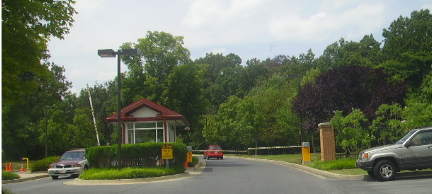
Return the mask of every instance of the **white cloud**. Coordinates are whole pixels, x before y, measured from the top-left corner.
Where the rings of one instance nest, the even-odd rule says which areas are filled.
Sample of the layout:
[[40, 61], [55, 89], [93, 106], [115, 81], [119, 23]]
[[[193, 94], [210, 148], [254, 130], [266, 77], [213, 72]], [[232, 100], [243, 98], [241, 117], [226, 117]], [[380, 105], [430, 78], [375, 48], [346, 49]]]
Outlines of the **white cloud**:
[[422, 6], [422, 9], [429, 9], [429, 11], [432, 11], [432, 3], [430, 2], [425, 4]]
[[209, 52], [214, 53], [216, 53], [225, 54], [227, 49], [225, 48], [215, 48]]
[[330, 9], [323, 9], [318, 12], [308, 16], [301, 16], [301, 14], [295, 13], [290, 13], [278, 18], [272, 18], [269, 24], [270, 32], [275, 39], [282, 41], [304, 41], [319, 42], [334, 37], [356, 38], [359, 36], [370, 33], [384, 25], [384, 19], [385, 7], [381, 4], [377, 4], [373, 5], [369, 4], [363, 4], [340, 12], [336, 12]]
[[212, 25], [227, 22], [233, 21], [234, 17], [236, 21], [238, 18], [247, 18], [251, 13], [255, 9], [264, 1], [260, 0], [204, 0], [194, 0], [191, 4], [185, 17], [183, 20], [183, 23], [191, 27], [196, 28], [201, 27], [205, 25]]

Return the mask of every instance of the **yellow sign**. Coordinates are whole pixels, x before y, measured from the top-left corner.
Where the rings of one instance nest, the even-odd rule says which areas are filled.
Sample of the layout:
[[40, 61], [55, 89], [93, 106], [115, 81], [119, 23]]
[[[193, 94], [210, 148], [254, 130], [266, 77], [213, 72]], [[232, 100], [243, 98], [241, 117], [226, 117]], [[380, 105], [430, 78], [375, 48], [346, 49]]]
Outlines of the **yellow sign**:
[[192, 152], [187, 152], [187, 162], [190, 163], [192, 162]]
[[173, 159], [173, 150], [170, 148], [163, 148], [161, 149], [162, 155], [162, 159]]

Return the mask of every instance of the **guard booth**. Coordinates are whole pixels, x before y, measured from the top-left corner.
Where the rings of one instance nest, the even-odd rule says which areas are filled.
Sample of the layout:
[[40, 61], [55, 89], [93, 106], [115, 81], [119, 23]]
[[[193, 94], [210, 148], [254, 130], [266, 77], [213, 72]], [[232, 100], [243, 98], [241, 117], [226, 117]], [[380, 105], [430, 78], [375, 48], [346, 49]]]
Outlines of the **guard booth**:
[[[155, 103], [147, 99], [144, 98], [121, 109], [120, 119], [121, 119], [123, 125], [121, 126], [122, 134], [122, 144], [131, 144], [147, 142], [176, 142], [176, 133], [180, 130], [184, 130], [187, 125], [187, 121], [184, 116], [161, 105]], [[116, 123], [117, 121], [117, 115], [116, 113], [106, 118], [107, 122]]]

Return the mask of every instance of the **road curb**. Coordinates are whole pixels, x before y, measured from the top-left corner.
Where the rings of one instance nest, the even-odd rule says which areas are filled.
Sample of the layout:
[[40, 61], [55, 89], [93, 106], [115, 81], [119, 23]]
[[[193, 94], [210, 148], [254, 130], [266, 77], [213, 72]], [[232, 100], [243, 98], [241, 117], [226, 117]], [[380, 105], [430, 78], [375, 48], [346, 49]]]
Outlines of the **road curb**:
[[344, 175], [331, 172], [317, 169], [310, 167], [298, 164], [282, 161], [271, 160], [265, 159], [255, 158], [251, 158], [236, 156], [230, 156], [228, 157], [240, 158], [250, 160], [259, 161], [276, 164], [295, 168], [306, 172], [325, 177], [330, 178], [342, 179], [347, 180], [363, 180], [365, 177], [365, 175]]
[[203, 170], [206, 166], [206, 162], [200, 158], [200, 160], [196, 166], [190, 169], [187, 169], [184, 173], [157, 177], [146, 178], [128, 179], [106, 180], [83, 180], [78, 178], [70, 181], [67, 181], [63, 182], [64, 185], [83, 186], [109, 185], [115, 185], [138, 184], [155, 183], [160, 182], [166, 182], [179, 180], [192, 177], [193, 176], [201, 174]]
[[48, 177], [50, 176], [47, 174], [45, 175], [41, 175], [27, 178], [23, 178], [11, 180], [2, 180], [2, 184], [16, 183], [21, 182], [32, 180], [43, 178]]

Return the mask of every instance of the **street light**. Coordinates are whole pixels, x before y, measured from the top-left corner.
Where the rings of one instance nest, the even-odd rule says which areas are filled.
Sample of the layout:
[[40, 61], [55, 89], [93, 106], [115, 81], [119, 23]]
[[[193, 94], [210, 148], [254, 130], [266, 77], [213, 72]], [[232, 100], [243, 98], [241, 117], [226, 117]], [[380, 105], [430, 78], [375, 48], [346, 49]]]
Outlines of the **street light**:
[[112, 49], [101, 49], [97, 51], [99, 56], [104, 58], [109, 57], [117, 57], [117, 101], [118, 99], [117, 106], [117, 127], [119, 132], [118, 149], [118, 168], [120, 168], [120, 153], [122, 141], [122, 129], [121, 131], [122, 122], [120, 117], [121, 107], [121, 71], [120, 67], [121, 61], [121, 56], [133, 56], [138, 55], [138, 50], [136, 49], [119, 49], [117, 52]]

